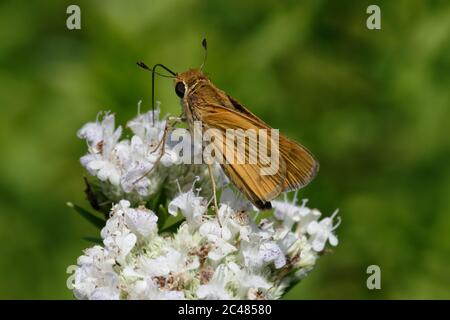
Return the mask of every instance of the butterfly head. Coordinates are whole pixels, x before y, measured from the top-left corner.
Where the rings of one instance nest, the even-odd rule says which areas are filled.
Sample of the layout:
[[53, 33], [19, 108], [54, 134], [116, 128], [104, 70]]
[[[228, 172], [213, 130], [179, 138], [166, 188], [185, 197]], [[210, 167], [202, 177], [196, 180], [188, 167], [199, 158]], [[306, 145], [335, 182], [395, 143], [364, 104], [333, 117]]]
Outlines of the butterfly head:
[[193, 87], [199, 80], [206, 80], [207, 78], [200, 69], [191, 69], [185, 72], [176, 74], [175, 81], [175, 91], [178, 97], [180, 98], [184, 98], [184, 97], [187, 91], [188, 93], [189, 88]]

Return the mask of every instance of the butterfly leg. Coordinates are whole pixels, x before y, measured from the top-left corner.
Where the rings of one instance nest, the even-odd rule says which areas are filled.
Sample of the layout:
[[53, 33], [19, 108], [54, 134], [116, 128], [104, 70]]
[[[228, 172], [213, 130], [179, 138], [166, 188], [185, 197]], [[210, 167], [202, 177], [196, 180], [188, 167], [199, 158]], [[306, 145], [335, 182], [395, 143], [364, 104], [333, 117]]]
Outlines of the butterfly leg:
[[140, 177], [133, 182], [133, 184], [135, 184], [141, 180], [146, 176], [152, 172], [152, 171], [157, 165], [159, 163], [165, 152], [165, 143], [167, 135], [175, 126], [177, 124], [184, 120], [180, 117], [169, 117], [165, 126], [163, 136], [162, 138], [152, 152], [152, 153], [156, 152], [161, 146], [161, 151], [158, 157], [152, 167], [148, 170]]
[[213, 191], [214, 207], [214, 208], [216, 212], [217, 218], [220, 226], [222, 226], [220, 219], [218, 205], [217, 198], [216, 185], [211, 164], [208, 164], [208, 171], [211, 179]]

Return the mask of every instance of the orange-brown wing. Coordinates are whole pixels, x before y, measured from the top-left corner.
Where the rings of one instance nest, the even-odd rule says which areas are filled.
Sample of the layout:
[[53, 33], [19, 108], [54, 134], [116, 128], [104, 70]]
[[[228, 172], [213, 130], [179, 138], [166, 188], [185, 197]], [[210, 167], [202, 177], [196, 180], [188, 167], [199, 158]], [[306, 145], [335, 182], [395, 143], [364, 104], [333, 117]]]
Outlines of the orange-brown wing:
[[[287, 191], [297, 189], [305, 186], [314, 179], [319, 169], [319, 164], [310, 151], [303, 146], [287, 138], [280, 134], [280, 152], [286, 164], [287, 176], [283, 191]], [[255, 121], [263, 124], [268, 127], [270, 127], [266, 124], [250, 111], [232, 97], [227, 95], [228, 98], [237, 112], [244, 114]]]
[[[282, 156], [279, 155], [279, 150], [274, 150], [275, 154], [271, 152], [271, 159], [277, 162], [269, 164], [262, 162], [258, 155], [257, 161], [253, 164], [248, 161], [242, 164], [237, 163], [237, 156], [245, 156], [241, 153], [244, 152], [247, 160], [250, 154], [258, 154], [258, 139], [244, 134], [250, 129], [254, 129], [257, 134], [260, 129], [267, 129], [267, 127], [242, 114], [228, 108], [217, 105], [208, 104], [196, 106], [193, 111], [196, 118], [201, 120], [206, 129], [212, 128], [217, 129], [225, 136], [227, 129], [234, 129], [238, 140], [240, 135], [245, 138], [245, 148], [239, 148], [237, 144], [231, 144], [236, 156], [229, 163], [224, 161], [222, 167], [227, 175], [236, 187], [242, 192], [259, 208], [264, 208], [266, 203], [275, 198], [282, 192], [285, 187], [286, 179], [286, 166]], [[222, 150], [226, 150], [225, 138], [220, 139], [215, 139], [212, 143], [224, 143], [218, 146]], [[268, 175], [262, 173], [264, 168], [271, 166], [278, 169]], [[269, 132], [268, 131], [267, 145], [268, 151], [273, 142]]]
[[315, 160], [313, 156], [306, 148], [291, 140], [281, 135], [280, 136], [280, 153], [286, 164], [286, 171], [287, 169], [286, 179], [283, 187], [283, 191], [288, 191], [297, 189], [305, 186], [314, 179], [319, 169], [319, 163]]
[[[280, 163], [286, 169], [285, 178], [280, 192], [292, 190], [306, 186], [316, 175], [319, 169], [319, 164], [309, 150], [297, 143], [280, 134], [279, 137], [279, 146], [281, 159]], [[210, 105], [209, 107], [201, 106], [200, 114], [209, 118], [213, 123], [217, 123], [224, 128], [236, 128], [236, 123], [245, 123], [248, 128], [258, 128], [270, 130], [270, 127], [248, 110], [232, 98], [228, 96], [236, 109], [234, 110], [217, 105]], [[228, 167], [223, 169], [227, 171]]]

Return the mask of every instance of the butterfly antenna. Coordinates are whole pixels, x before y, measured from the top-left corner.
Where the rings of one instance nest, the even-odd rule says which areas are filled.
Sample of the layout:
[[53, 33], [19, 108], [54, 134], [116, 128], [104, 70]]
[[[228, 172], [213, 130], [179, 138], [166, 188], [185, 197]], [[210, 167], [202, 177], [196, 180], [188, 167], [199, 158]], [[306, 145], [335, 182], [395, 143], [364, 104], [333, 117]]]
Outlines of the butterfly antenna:
[[[154, 95], [155, 89], [155, 74], [159, 75], [160, 76], [168, 78], [172, 78], [176, 77], [176, 73], [171, 70], [165, 66], [161, 64], [155, 64], [151, 70], [144, 62], [137, 62], [137, 65], [142, 68], [152, 73], [152, 123], [154, 127], [155, 121], [154, 107], [155, 103], [155, 93]], [[171, 76], [165, 75], [158, 72], [155, 69], [159, 67], [164, 69], [171, 74]]]
[[203, 67], [205, 66], [207, 59], [207, 41], [205, 37], [202, 41], [202, 46], [204, 50], [204, 56], [202, 65], [200, 66], [200, 70], [203, 71]]

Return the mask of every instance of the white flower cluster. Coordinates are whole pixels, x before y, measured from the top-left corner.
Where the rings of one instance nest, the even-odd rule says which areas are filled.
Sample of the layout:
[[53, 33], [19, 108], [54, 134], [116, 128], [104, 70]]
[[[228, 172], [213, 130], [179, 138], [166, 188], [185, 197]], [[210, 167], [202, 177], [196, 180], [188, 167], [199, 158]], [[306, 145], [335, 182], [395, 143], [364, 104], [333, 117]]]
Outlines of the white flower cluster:
[[[134, 203], [141, 202], [157, 192], [165, 181], [173, 181], [177, 179], [181, 183], [180, 175], [190, 182], [195, 175], [206, 175], [206, 168], [199, 166], [187, 166], [182, 164], [182, 157], [171, 148], [172, 144], [168, 135], [164, 136], [167, 120], [159, 120], [159, 107], [153, 112], [151, 111], [141, 114], [127, 123], [127, 127], [131, 130], [132, 135], [131, 139], [122, 139], [122, 126], [115, 127], [115, 115], [106, 112], [100, 121], [100, 114], [96, 121], [85, 124], [77, 133], [78, 137], [86, 140], [88, 147], [88, 153], [79, 160], [92, 176], [98, 178], [103, 193], [112, 200], [118, 201], [124, 197], [132, 199]], [[161, 141], [165, 137], [164, 143]]]
[[[340, 221], [334, 224], [337, 211], [330, 217], [320, 218], [321, 214], [318, 210], [308, 208], [305, 201], [298, 205], [295, 196], [293, 201], [272, 201], [274, 214], [262, 213], [230, 186], [219, 182], [221, 195], [217, 215], [213, 210], [211, 190], [207, 186], [208, 179], [200, 179], [201, 174], [187, 165], [181, 171], [173, 168], [182, 166], [179, 158], [167, 143], [161, 161], [161, 165], [157, 165], [162, 146], [166, 121], [158, 121], [159, 111], [154, 119], [150, 111], [127, 123], [132, 133], [131, 139], [121, 139], [122, 127], [115, 128], [113, 115], [105, 114], [102, 120], [86, 124], [77, 134], [88, 142], [89, 153], [81, 158], [81, 163], [101, 184], [102, 193], [113, 205], [105, 225], [101, 231], [102, 244], [86, 249], [78, 259], [72, 285], [75, 297], [79, 299], [278, 299], [292, 285], [307, 275], [325, 249], [327, 243], [334, 247], [339, 243], [334, 232]], [[163, 206], [150, 206], [154, 194], [167, 186], [168, 180], [178, 184]], [[180, 186], [180, 180], [185, 185], [189, 184], [188, 191]], [[194, 189], [195, 183], [201, 183], [202, 188]], [[163, 227], [158, 229], [158, 220]], [[167, 225], [170, 219], [173, 225]]]
[[158, 232], [156, 214], [145, 207], [131, 208], [128, 200], [122, 200], [112, 208], [110, 217], [102, 231], [103, 246], [97, 245], [88, 249], [79, 257], [73, 285], [75, 296], [79, 299], [276, 299], [282, 295], [286, 287], [304, 277], [312, 268], [328, 240], [332, 246], [337, 245], [337, 239], [333, 232], [337, 225], [333, 226], [333, 216], [318, 220], [321, 214], [318, 210], [307, 208], [305, 200], [300, 206], [286, 201], [274, 201], [275, 218], [263, 219], [256, 223], [252, 206], [228, 188], [223, 191], [218, 215], [208, 213], [208, 201], [191, 190], [180, 194], [169, 203], [169, 213], [175, 216], [181, 213], [185, 219], [174, 234]]

